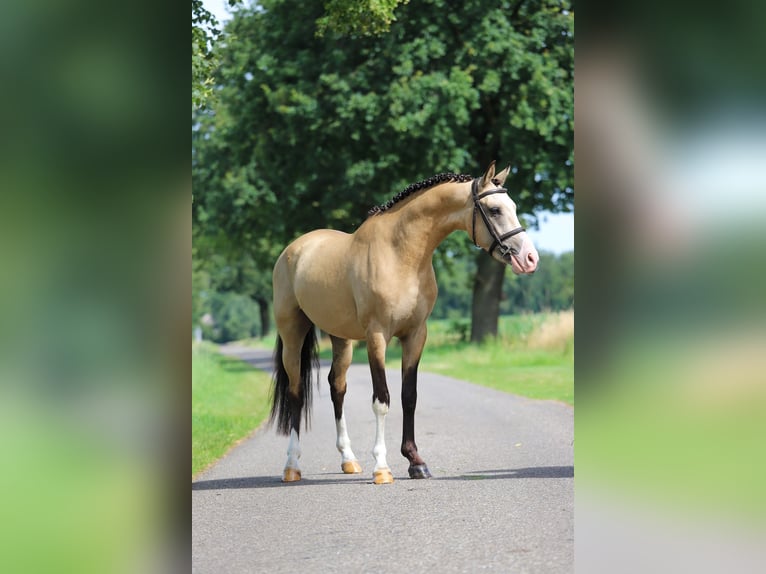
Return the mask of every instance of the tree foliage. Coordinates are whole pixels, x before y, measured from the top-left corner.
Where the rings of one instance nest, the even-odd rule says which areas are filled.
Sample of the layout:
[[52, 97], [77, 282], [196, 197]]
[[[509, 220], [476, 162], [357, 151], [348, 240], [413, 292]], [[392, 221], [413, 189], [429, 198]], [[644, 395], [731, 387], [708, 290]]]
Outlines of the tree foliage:
[[192, 0], [192, 60], [191, 64], [192, 74], [192, 109], [200, 108], [204, 106], [211, 96], [213, 87], [213, 79], [216, 63], [212, 48], [213, 44], [219, 33], [217, 20], [209, 11], [205, 9], [202, 0]]
[[[264, 336], [269, 332], [271, 323], [270, 306], [272, 291], [270, 268], [265, 268], [257, 263], [247, 250], [231, 244], [223, 238], [206, 237], [198, 234], [193, 240], [192, 299], [192, 318], [194, 326], [200, 324], [202, 316], [210, 313], [216, 322], [215, 329], [206, 329], [206, 335], [214, 335], [216, 341], [231, 340], [226, 338], [235, 330], [225, 325], [230, 319], [220, 316], [222, 309], [228, 313], [231, 308], [220, 305], [221, 300], [236, 305], [235, 309], [251, 336], [257, 335]], [[230, 294], [240, 294], [247, 298], [247, 302], [238, 299], [233, 303]]]
[[507, 273], [507, 280], [504, 285], [503, 300], [501, 304], [501, 313], [517, 313], [521, 311], [533, 312], [566, 310], [574, 307], [574, 252], [569, 252], [558, 255], [541, 251], [538, 270], [532, 277], [520, 277]]
[[340, 34], [358, 34], [365, 35], [380, 34], [389, 31], [391, 23], [396, 20], [394, 12], [398, 5], [410, 0], [324, 0], [325, 14], [316, 20], [317, 28], [317, 34], [321, 36], [330, 31]]
[[214, 292], [211, 297], [210, 303], [211, 313], [215, 322], [211, 325], [203, 327], [205, 338], [220, 343], [252, 337], [259, 334], [259, 314], [257, 305], [245, 295], [233, 292]]

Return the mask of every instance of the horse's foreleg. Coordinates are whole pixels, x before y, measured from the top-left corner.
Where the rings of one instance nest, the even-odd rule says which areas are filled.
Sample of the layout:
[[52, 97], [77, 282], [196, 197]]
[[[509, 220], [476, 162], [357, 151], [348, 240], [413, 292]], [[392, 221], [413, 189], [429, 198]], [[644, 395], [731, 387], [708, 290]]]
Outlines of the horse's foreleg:
[[417, 398], [417, 372], [418, 366], [426, 340], [426, 327], [424, 323], [419, 330], [402, 339], [402, 392], [401, 396], [403, 411], [403, 428], [401, 453], [411, 463], [408, 470], [410, 478], [430, 478], [431, 475], [424, 461], [419, 454], [415, 441], [414, 432], [414, 420]]
[[373, 386], [373, 411], [376, 417], [376, 438], [373, 453], [375, 464], [373, 475], [374, 484], [385, 484], [393, 482], [393, 477], [386, 460], [385, 431], [385, 417], [389, 410], [390, 400], [385, 373], [385, 355], [387, 343], [383, 333], [368, 333], [367, 342], [368, 357], [371, 371]]
[[343, 411], [343, 407], [346, 390], [346, 373], [351, 363], [353, 350], [351, 341], [331, 336], [333, 351], [332, 367], [329, 376], [330, 388], [334, 409], [337, 437], [336, 446], [342, 457], [342, 469], [344, 473], [349, 474], [361, 473], [362, 469], [356, 457], [352, 451], [346, 425], [345, 415]]

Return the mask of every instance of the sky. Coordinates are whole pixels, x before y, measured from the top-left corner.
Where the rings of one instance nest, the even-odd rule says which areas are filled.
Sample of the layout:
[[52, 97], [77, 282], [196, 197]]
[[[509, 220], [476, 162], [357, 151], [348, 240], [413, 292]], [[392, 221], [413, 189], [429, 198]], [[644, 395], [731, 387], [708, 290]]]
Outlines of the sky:
[[[574, 249], [574, 213], [555, 214], [547, 213], [539, 214], [539, 230], [529, 230], [528, 232], [538, 250], [544, 250], [558, 254], [569, 251]], [[230, 18], [228, 10], [228, 0], [204, 0], [204, 6], [209, 11], [222, 23]]]
[[537, 251], [547, 251], [559, 254], [574, 250], [574, 213], [553, 213], [545, 212], [539, 215], [539, 230], [529, 229], [528, 233], [535, 245]]
[[203, 4], [206, 10], [212, 13], [220, 23], [221, 23], [229, 19], [228, 6], [228, 0], [203, 0]]

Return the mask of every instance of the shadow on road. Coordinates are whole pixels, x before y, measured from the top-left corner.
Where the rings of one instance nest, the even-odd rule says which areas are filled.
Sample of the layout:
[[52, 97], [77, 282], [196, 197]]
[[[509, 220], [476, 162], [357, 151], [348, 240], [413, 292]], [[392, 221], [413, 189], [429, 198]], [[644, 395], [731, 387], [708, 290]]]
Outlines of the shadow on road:
[[475, 480], [498, 479], [549, 478], [574, 478], [574, 470], [573, 466], [544, 466], [542, 467], [534, 467], [514, 469], [473, 471], [469, 473], [457, 476], [434, 477], [435, 480], [458, 480], [462, 481]]
[[255, 489], [279, 487], [286, 488], [297, 486], [311, 486], [335, 484], [372, 484], [372, 478], [340, 478], [340, 474], [332, 474], [325, 478], [311, 478], [305, 477], [299, 481], [291, 483], [283, 483], [280, 476], [270, 476], [250, 477], [223, 479], [197, 481], [192, 483], [192, 491], [201, 490]]
[[[327, 478], [305, 477], [300, 481], [290, 484], [282, 483], [280, 476], [265, 476], [222, 479], [197, 481], [192, 483], [192, 491], [203, 490], [254, 489], [280, 487], [284, 488], [298, 486], [314, 486], [336, 484], [354, 484], [361, 485], [373, 483], [370, 477], [347, 477], [334, 473], [327, 475]], [[464, 481], [496, 479], [553, 478], [574, 478], [574, 466], [549, 466], [513, 469], [476, 471], [458, 476], [435, 477], [431, 480], [446, 481]]]

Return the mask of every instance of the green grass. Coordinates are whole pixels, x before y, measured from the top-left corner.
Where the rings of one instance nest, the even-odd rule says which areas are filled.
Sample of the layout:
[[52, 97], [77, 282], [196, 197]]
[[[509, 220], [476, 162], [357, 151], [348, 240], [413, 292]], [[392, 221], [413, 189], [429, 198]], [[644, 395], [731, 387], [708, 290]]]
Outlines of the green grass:
[[574, 391], [572, 358], [565, 355], [546, 352], [508, 349], [501, 344], [495, 343], [487, 343], [481, 346], [457, 345], [450, 347], [437, 347], [427, 351], [421, 363], [422, 370], [441, 374], [504, 391], [532, 398], [557, 400], [574, 405]]
[[[573, 368], [574, 354], [573, 333], [564, 328], [556, 329], [557, 314], [536, 314], [501, 317], [498, 338], [479, 345], [460, 340], [465, 323], [443, 320], [429, 320], [429, 337], [420, 365], [420, 370], [437, 373], [531, 398], [557, 400], [574, 405], [574, 377]], [[401, 362], [401, 348], [394, 338], [387, 351], [387, 368], [399, 369]], [[364, 344], [356, 343], [353, 360], [356, 363], [368, 363]], [[325, 359], [331, 359], [331, 349], [328, 341], [323, 341], [320, 356]]]
[[223, 455], [235, 443], [261, 424], [268, 414], [269, 409], [268, 400], [270, 376], [240, 360], [224, 356], [218, 353], [212, 345], [204, 343], [193, 347], [192, 364], [192, 477]]

